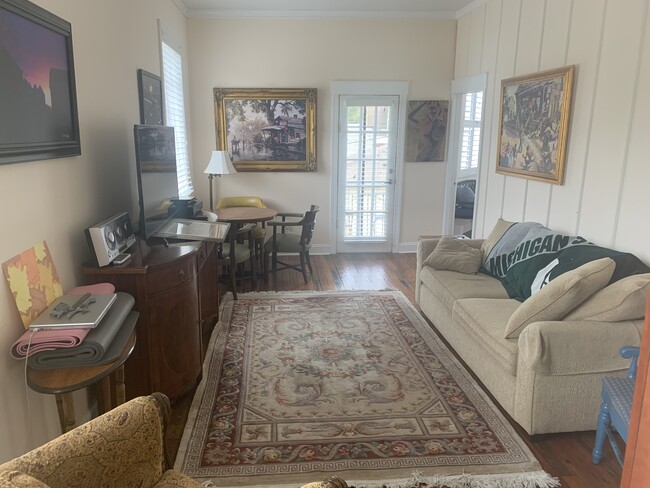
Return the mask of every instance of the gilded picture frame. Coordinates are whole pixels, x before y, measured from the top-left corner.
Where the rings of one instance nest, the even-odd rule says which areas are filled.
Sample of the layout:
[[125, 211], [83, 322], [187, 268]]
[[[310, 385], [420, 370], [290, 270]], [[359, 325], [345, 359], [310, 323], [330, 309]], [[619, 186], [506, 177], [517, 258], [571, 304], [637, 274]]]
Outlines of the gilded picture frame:
[[227, 151], [237, 171], [316, 171], [316, 118], [317, 90], [312, 88], [302, 89], [214, 88], [215, 117], [217, 149]]
[[566, 152], [571, 108], [574, 71], [574, 65], [502, 80], [501, 85], [498, 148], [496, 172], [501, 174], [515, 176], [561, 185], [564, 181]]

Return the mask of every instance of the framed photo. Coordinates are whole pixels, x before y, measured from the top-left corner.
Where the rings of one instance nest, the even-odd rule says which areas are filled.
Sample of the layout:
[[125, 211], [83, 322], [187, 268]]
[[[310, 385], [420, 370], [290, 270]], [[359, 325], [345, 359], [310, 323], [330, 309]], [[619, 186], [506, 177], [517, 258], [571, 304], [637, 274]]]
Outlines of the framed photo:
[[501, 86], [501, 96], [497, 166], [497, 173], [522, 177], [554, 184], [563, 184], [566, 150], [571, 104], [574, 66], [571, 66], [503, 80]]
[[0, 164], [5, 164], [81, 155], [74, 69], [71, 27], [69, 23], [27, 0], [0, 0], [0, 86]]
[[419, 100], [408, 102], [408, 113], [406, 137], [405, 161], [412, 162], [437, 162], [445, 160], [447, 133], [449, 102], [445, 100]]
[[158, 76], [142, 69], [138, 69], [137, 73], [138, 81], [138, 87], [140, 107], [140, 123], [144, 125], [164, 125], [163, 104], [163, 94], [161, 78]]
[[214, 95], [217, 148], [228, 152], [237, 171], [316, 171], [316, 109], [317, 89], [230, 89], [214, 88]]

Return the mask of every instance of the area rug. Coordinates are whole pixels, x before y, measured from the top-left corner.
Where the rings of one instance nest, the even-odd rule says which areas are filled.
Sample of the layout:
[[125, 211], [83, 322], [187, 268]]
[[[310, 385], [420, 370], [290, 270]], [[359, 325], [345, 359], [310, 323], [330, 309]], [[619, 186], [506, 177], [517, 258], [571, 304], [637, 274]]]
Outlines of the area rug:
[[557, 480], [546, 474], [520, 437], [458, 361], [450, 353], [404, 295], [395, 291], [365, 292], [305, 292], [240, 294], [236, 301], [229, 295], [223, 303], [221, 320], [211, 338], [204, 366], [204, 377], [196, 392], [174, 468], [209, 486], [298, 486], [336, 474], [353, 486], [396, 486], [529, 487], [559, 486]]

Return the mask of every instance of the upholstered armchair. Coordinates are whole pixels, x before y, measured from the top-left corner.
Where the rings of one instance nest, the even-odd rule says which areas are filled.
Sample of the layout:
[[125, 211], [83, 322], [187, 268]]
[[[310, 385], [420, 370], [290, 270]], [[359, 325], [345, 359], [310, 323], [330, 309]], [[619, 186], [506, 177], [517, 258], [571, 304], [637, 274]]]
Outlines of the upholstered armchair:
[[166, 425], [170, 410], [169, 400], [160, 392], [149, 396], [136, 398], [54, 439], [46, 444], [0, 466], [0, 487], [28, 487], [32, 488], [47, 487], [62, 488], [73, 487], [86, 488], [109, 487], [113, 488], [128, 487], [167, 487], [187, 488], [203, 486], [186, 476], [170, 469], [165, 456], [164, 438]]

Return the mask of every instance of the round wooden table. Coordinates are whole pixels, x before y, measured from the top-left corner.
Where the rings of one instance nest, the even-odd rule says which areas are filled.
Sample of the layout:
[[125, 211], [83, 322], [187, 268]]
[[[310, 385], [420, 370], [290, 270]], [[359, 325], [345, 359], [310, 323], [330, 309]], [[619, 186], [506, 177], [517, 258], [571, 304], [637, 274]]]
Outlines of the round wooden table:
[[218, 218], [218, 221], [238, 224], [261, 222], [271, 220], [278, 214], [277, 210], [269, 208], [247, 207], [225, 207], [214, 210]]
[[[249, 207], [225, 207], [213, 210], [217, 216], [217, 221], [222, 222], [226, 222], [231, 224], [231, 238], [242, 225], [260, 222], [265, 222], [271, 220], [278, 214], [277, 210], [269, 208]], [[264, 236], [258, 246], [255, 247], [256, 259], [260, 265], [260, 269], [264, 269], [263, 262], [263, 256]], [[253, 272], [253, 284], [256, 285], [257, 276], [258, 272]], [[262, 277], [267, 278], [262, 273]]]
[[[73, 405], [72, 392], [92, 385], [101, 382], [97, 387], [98, 410], [100, 415], [125, 402], [124, 371], [124, 364], [134, 350], [136, 339], [136, 332], [134, 329], [121, 354], [116, 360], [104, 365], [63, 368], [48, 370], [37, 370], [27, 367], [27, 384], [38, 393], [55, 394], [62, 434], [74, 428], [76, 422]], [[111, 386], [111, 378], [115, 380]]]

